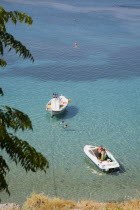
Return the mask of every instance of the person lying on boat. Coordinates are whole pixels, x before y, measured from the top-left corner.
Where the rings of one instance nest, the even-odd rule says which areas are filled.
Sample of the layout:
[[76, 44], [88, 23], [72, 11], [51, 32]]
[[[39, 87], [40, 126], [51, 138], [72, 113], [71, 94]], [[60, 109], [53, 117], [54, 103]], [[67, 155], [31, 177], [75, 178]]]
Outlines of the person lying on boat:
[[112, 160], [110, 159], [106, 153], [105, 149], [101, 146], [97, 148], [97, 154], [96, 155], [98, 159], [102, 161], [107, 160], [108, 162], [112, 162]]
[[100, 145], [97, 149], [97, 158], [100, 159], [101, 157], [101, 153], [103, 149], [102, 145], [101, 147]]
[[101, 153], [101, 157], [100, 160], [103, 161], [107, 160], [108, 159], [107, 155], [105, 151], [105, 149], [102, 149]]

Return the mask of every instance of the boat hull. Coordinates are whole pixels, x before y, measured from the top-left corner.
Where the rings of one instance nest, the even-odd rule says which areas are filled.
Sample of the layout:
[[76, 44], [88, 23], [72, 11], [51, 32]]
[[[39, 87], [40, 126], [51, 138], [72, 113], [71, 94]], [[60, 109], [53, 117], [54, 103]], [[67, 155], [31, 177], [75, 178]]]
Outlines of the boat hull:
[[98, 147], [93, 146], [89, 145], [85, 145], [84, 150], [85, 154], [87, 155], [97, 168], [104, 172], [113, 171], [118, 171], [120, 169], [120, 165], [119, 164], [111, 153], [107, 150], [106, 151], [108, 158], [108, 160], [102, 161], [98, 159], [96, 155], [97, 151], [97, 149]]
[[66, 109], [66, 106], [64, 109], [60, 111], [56, 111], [48, 110], [48, 111], [51, 115], [52, 116], [59, 115], [63, 113]]
[[117, 171], [121, 169], [118, 167], [113, 168], [103, 169], [92, 160], [90, 159], [91, 162], [99, 169], [104, 172], [108, 172], [111, 171], [109, 172], [113, 171]]

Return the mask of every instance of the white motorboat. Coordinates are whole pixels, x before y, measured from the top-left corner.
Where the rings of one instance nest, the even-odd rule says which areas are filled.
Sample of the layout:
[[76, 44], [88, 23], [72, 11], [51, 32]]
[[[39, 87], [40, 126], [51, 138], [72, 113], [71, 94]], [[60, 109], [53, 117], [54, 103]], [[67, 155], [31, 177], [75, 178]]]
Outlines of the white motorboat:
[[89, 145], [85, 145], [84, 147], [84, 151], [85, 153], [98, 168], [103, 171], [113, 171], [118, 170], [120, 169], [120, 165], [119, 164], [115, 158], [113, 156], [108, 150], [104, 148], [106, 153], [106, 158], [107, 156], [106, 160], [100, 161], [102, 160], [98, 159], [98, 147]]
[[51, 113], [51, 116], [57, 115], [62, 113], [66, 108], [68, 104], [71, 100], [66, 98], [66, 97], [62, 95], [60, 96], [56, 95], [58, 94], [53, 94], [53, 98], [48, 102], [46, 106], [46, 110]]

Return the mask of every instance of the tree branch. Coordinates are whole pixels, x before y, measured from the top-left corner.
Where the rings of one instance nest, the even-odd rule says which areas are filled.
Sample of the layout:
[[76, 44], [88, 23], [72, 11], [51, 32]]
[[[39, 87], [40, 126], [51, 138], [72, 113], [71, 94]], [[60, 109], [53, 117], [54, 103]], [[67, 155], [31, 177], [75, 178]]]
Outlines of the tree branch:
[[11, 128], [15, 131], [18, 131], [16, 130], [21, 129], [23, 132], [26, 129], [32, 130], [33, 128], [32, 129], [32, 124], [30, 119], [27, 115], [20, 111], [16, 109], [6, 106], [1, 106], [6, 110], [0, 110], [0, 117], [2, 120], [2, 125], [8, 127], [6, 128]]
[[[6, 32], [2, 31], [0, 31], [0, 41], [5, 47], [9, 46], [9, 51], [11, 51], [11, 49], [14, 49], [16, 53], [17, 53], [25, 59], [28, 58], [33, 62], [34, 62], [34, 59], [32, 55], [28, 49], [26, 49], [26, 47], [19, 41], [15, 40], [13, 36], [10, 34]], [[3, 55], [3, 49], [0, 48], [0, 54]]]
[[46, 171], [46, 170], [49, 166], [49, 164], [45, 157], [42, 154], [38, 152], [25, 141], [24, 141], [20, 139], [16, 136], [14, 136], [11, 134], [5, 133], [5, 136], [1, 136], [0, 139], [0, 147], [3, 151], [4, 148], [5, 150], [8, 154], [11, 160], [15, 162], [16, 164], [19, 163], [20, 163], [23, 168], [27, 171], [31, 170], [31, 171], [35, 172], [39, 169], [44, 171], [45, 173]]
[[7, 171], [9, 171], [9, 169], [8, 165], [7, 165], [5, 160], [4, 160], [2, 156], [0, 156], [0, 191], [5, 190], [6, 190], [6, 191], [10, 196], [10, 191], [9, 193], [7, 182], [6, 184], [6, 179], [5, 179]]

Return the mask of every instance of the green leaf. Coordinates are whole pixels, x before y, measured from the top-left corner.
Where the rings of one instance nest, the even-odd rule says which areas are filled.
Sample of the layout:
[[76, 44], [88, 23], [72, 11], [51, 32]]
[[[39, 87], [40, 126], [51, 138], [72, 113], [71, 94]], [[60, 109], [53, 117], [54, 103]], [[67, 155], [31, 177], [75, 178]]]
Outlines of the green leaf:
[[3, 97], [4, 94], [2, 88], [0, 88], [0, 93]]
[[0, 66], [5, 67], [7, 65], [6, 61], [5, 61], [1, 59], [0, 60]]
[[5, 178], [7, 173], [9, 170], [9, 168], [6, 162], [3, 158], [4, 157], [0, 156], [0, 191], [6, 190], [6, 191], [10, 196], [10, 193], [8, 189], [8, 184], [7, 186], [6, 179]]

